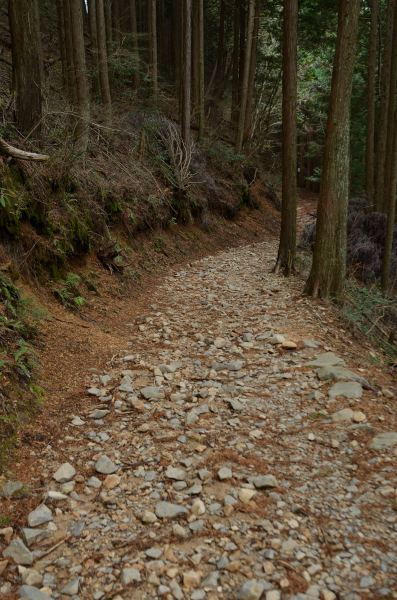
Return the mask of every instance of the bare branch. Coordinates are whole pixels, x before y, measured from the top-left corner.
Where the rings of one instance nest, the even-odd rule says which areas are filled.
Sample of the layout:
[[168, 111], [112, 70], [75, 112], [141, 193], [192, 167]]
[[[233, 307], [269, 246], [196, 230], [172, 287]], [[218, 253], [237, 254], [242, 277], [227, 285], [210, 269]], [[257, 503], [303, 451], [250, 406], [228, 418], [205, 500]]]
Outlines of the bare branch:
[[0, 137], [0, 152], [8, 156], [19, 159], [23, 160], [39, 162], [43, 162], [49, 160], [50, 156], [40, 154], [23, 151], [10, 145], [2, 139]]

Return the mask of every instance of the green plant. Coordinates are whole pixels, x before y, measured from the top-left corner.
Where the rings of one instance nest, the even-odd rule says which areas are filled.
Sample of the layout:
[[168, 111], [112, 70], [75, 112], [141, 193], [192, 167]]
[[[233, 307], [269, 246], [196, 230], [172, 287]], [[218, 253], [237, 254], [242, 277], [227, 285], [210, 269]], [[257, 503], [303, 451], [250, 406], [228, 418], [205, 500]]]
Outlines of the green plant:
[[53, 287], [51, 288], [54, 294], [61, 302], [65, 307], [71, 310], [76, 307], [81, 308], [86, 300], [81, 296], [79, 291], [78, 286], [81, 280], [80, 276], [76, 274], [69, 272], [65, 280], [60, 287], [57, 287], [53, 281]]
[[9, 523], [11, 519], [9, 516], [1, 515], [0, 516], [0, 528], [2, 528], [6, 527]]

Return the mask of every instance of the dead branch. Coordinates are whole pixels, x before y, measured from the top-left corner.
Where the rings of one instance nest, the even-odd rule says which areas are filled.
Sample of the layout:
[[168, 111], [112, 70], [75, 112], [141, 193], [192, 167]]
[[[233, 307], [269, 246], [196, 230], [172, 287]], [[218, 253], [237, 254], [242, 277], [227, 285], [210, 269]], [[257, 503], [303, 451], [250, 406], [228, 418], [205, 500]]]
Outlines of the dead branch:
[[0, 138], [0, 152], [8, 156], [19, 159], [28, 161], [43, 162], [49, 160], [50, 156], [40, 154], [23, 151], [19, 149], [12, 146]]

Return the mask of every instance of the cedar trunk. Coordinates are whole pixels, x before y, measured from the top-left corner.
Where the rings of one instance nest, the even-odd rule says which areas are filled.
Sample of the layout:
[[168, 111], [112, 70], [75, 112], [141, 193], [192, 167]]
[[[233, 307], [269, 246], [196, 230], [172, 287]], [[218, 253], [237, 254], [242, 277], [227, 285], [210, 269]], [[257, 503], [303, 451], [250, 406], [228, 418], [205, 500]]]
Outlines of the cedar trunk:
[[222, 81], [223, 67], [224, 45], [225, 16], [226, 8], [226, 4], [225, 0], [221, 0], [220, 9], [220, 14], [219, 21], [220, 19], [219, 30], [218, 47], [217, 51], [216, 68], [216, 72], [215, 77], [218, 84]]
[[249, 77], [248, 90], [247, 103], [245, 124], [244, 141], [249, 136], [251, 128], [252, 109], [253, 103], [255, 80], [256, 61], [258, 42], [260, 12], [261, 4], [260, 0], [256, 0], [255, 9], [254, 25], [252, 45], [250, 64]]
[[42, 91], [44, 83], [44, 72], [43, 68], [39, 18], [37, 0], [9, 0], [8, 11], [11, 37], [12, 59], [13, 89], [16, 95], [16, 114], [18, 125], [22, 131], [27, 132], [34, 128], [37, 134], [40, 130], [40, 121], [42, 117]]
[[283, 86], [282, 94], [283, 98], [282, 115], [282, 206], [280, 239], [277, 262], [275, 269], [276, 274], [283, 268], [285, 276], [289, 276], [294, 266], [296, 251], [296, 244], [297, 174], [297, 45], [298, 23], [298, 0], [284, 0], [283, 41]]
[[65, 30], [65, 26], [63, 6], [63, 0], [57, 0], [57, 14], [58, 32], [60, 49], [62, 70], [62, 75], [63, 85], [66, 90], [68, 87], [68, 73], [67, 60], [66, 49]]
[[199, 100], [199, 125], [198, 140], [201, 141], [204, 135], [205, 119], [205, 104], [204, 61], [204, 0], [197, 0], [198, 4], [198, 66]]
[[77, 101], [75, 108], [77, 118], [74, 133], [74, 141], [75, 153], [84, 155], [87, 149], [89, 133], [89, 96], [85, 55], [82, 4], [80, 0], [68, 0], [70, 10], [71, 24], [71, 38], [73, 51], [74, 73], [74, 83], [76, 91]]
[[92, 84], [92, 93], [94, 97], [98, 96], [100, 92], [99, 81], [99, 60], [98, 53], [97, 30], [95, 0], [88, 0], [87, 4], [88, 6], [89, 21], [90, 31], [90, 46], [92, 66], [92, 74], [91, 78]]
[[134, 89], [139, 89], [139, 55], [138, 34], [137, 25], [136, 8], [136, 4], [135, 0], [130, 0], [129, 9], [130, 7], [130, 23], [132, 39], [132, 49], [134, 61], [133, 84]]
[[108, 124], [111, 120], [111, 98], [108, 69], [108, 59], [106, 45], [106, 33], [104, 9], [104, 0], [95, 0], [96, 4], [96, 12], [97, 34], [98, 44], [99, 66], [99, 75], [102, 99], [105, 111], [105, 119]]
[[157, 77], [157, 32], [156, 5], [156, 0], [148, 0], [148, 8], [151, 8], [148, 12], [149, 40], [149, 47], [150, 65], [152, 84], [152, 94], [155, 98], [157, 95], [158, 88]]
[[242, 145], [244, 134], [246, 118], [246, 112], [248, 91], [249, 75], [251, 55], [254, 24], [255, 4], [255, 0], [249, 0], [248, 22], [247, 27], [247, 35], [246, 46], [244, 52], [244, 63], [242, 77], [240, 74], [241, 84], [241, 97], [239, 109], [239, 117], [237, 131], [235, 150], [235, 154], [240, 154], [242, 149]]
[[376, 69], [377, 24], [378, 14], [378, 0], [372, 0], [371, 7], [371, 18], [369, 44], [368, 73], [368, 91], [367, 114], [366, 151], [366, 190], [367, 210], [371, 211], [373, 207], [374, 185], [374, 157], [375, 135], [375, 101]]
[[386, 145], [385, 168], [383, 194], [383, 208], [385, 212], [388, 212], [389, 199], [390, 195], [391, 175], [393, 158], [392, 154], [394, 121], [396, 87], [397, 77], [397, 10], [395, 8], [392, 50], [390, 76], [390, 83], [389, 102], [387, 120], [387, 132]]
[[384, 186], [386, 155], [387, 125], [390, 94], [390, 77], [394, 19], [394, 15], [396, 0], [388, 0], [386, 20], [386, 26], [384, 44], [381, 84], [381, 92], [378, 124], [377, 141], [377, 158], [375, 174], [375, 198], [374, 200], [375, 210], [379, 212], [385, 212], [383, 186]]
[[238, 97], [239, 75], [239, 37], [240, 33], [239, 20], [240, 0], [235, 0], [234, 14], [233, 47], [232, 63], [233, 63], [232, 92], [232, 96], [231, 115], [232, 121], [236, 121], [238, 114]]
[[350, 106], [355, 58], [360, 7], [360, 0], [339, 0], [338, 13], [338, 28], [331, 87], [331, 93], [325, 139], [322, 169], [322, 176], [317, 216], [317, 229], [312, 268], [304, 292], [314, 297], [334, 298], [338, 300], [342, 298], [345, 290], [347, 245], [347, 211], [349, 192], [349, 153], [350, 131]]
[[182, 0], [182, 61], [181, 84], [181, 134], [186, 152], [190, 147], [190, 107], [191, 73], [191, 0]]

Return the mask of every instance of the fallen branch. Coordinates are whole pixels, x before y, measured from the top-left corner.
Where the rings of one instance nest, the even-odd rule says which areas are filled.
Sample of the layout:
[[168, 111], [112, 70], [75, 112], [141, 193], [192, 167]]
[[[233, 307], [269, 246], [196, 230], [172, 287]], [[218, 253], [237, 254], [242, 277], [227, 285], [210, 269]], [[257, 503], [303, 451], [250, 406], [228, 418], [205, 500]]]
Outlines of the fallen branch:
[[23, 151], [19, 149], [12, 146], [0, 138], [0, 152], [8, 156], [19, 159], [24, 160], [38, 162], [43, 162], [49, 160], [50, 156], [40, 154]]
[[70, 539], [70, 537], [72, 536], [68, 535], [59, 542], [54, 545], [49, 549], [43, 553], [38, 557], [39, 559], [40, 560], [47, 555], [51, 553], [57, 548]]
[[53, 315], [53, 318], [58, 321], [64, 323], [68, 324], [75, 325], [85, 328], [90, 328], [88, 325], [82, 324], [75, 322], [74, 322], [63, 320]]

